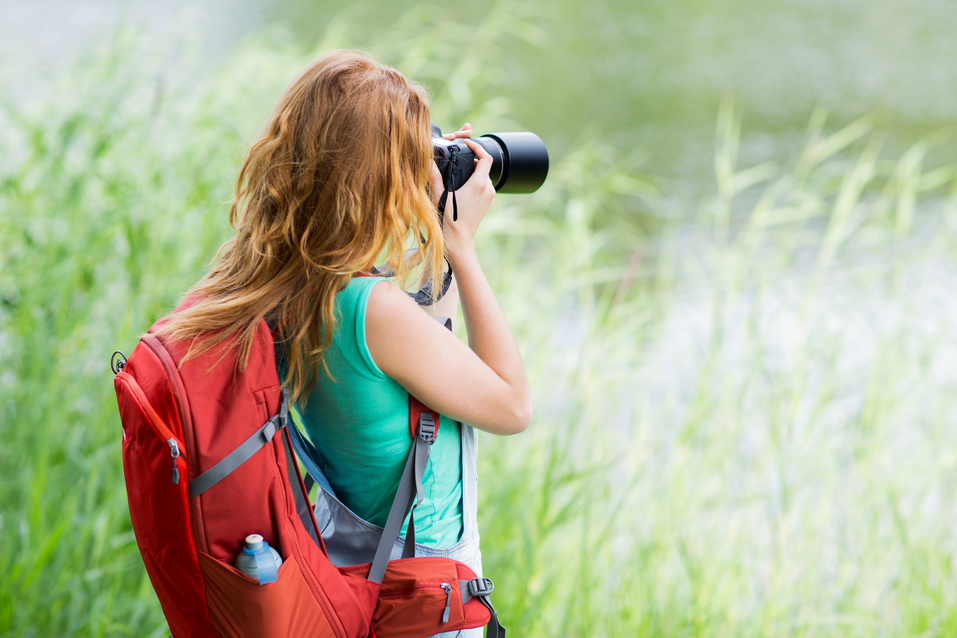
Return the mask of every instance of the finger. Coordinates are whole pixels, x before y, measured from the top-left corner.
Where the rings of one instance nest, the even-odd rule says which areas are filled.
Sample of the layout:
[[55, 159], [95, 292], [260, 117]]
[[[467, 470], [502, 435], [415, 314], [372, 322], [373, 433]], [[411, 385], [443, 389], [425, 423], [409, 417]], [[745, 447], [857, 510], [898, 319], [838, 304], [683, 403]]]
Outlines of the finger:
[[471, 137], [472, 133], [471, 126], [469, 123], [465, 123], [460, 130], [453, 133], [444, 134], [443, 137], [449, 140], [460, 138]]
[[470, 139], [463, 139], [463, 141], [473, 152], [478, 160], [475, 166], [473, 175], [476, 173], [481, 174], [485, 179], [489, 179], [489, 174], [492, 163], [492, 157], [480, 144]]
[[473, 152], [478, 160], [482, 160], [488, 158], [491, 162], [491, 157], [482, 145], [475, 141], [470, 139], [463, 139], [463, 141]]

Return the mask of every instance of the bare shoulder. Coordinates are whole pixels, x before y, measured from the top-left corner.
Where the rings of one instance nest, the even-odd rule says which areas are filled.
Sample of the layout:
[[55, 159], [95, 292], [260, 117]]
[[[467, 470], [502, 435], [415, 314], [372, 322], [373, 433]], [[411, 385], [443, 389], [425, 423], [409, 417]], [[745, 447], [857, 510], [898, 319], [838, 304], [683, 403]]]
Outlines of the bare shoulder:
[[438, 343], [443, 343], [450, 334], [443, 335], [444, 330], [421, 309], [408, 294], [392, 282], [382, 281], [374, 286], [370, 295], [366, 312], [366, 328], [367, 344], [375, 362], [385, 373], [401, 381], [407, 366], [402, 364], [418, 352], [424, 352]]
[[369, 309], [372, 310], [374, 305], [378, 306], [394, 304], [400, 304], [405, 300], [411, 301], [407, 294], [391, 281], [382, 279], [376, 282], [372, 289], [369, 300]]
[[391, 328], [396, 327], [396, 322], [401, 320], [410, 321], [427, 318], [420, 310], [417, 305], [405, 291], [391, 281], [382, 280], [376, 283], [373, 287], [369, 297], [366, 313], [367, 330], [378, 327]]

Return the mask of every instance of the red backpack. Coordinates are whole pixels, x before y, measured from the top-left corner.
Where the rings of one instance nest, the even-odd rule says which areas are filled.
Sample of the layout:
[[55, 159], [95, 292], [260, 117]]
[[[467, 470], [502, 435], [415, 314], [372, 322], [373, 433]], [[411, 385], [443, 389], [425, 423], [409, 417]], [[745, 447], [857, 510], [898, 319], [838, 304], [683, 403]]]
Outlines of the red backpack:
[[[410, 396], [410, 428], [415, 441], [373, 563], [338, 568], [329, 561], [292, 448], [285, 395], [277, 374], [273, 337], [265, 321], [260, 324], [245, 373], [236, 371], [236, 349], [224, 344], [184, 363], [187, 345], [153, 335], [161, 320], [140, 341], [128, 360], [114, 353], [115, 387], [123, 429], [123, 463], [133, 529], [148, 573], [174, 637], [280, 638], [285, 636], [411, 638], [488, 625], [487, 636], [505, 636], [489, 600], [493, 582], [477, 575], [465, 564], [448, 558], [410, 557], [389, 561], [389, 556], [403, 522], [421, 490], [421, 474], [439, 418]], [[246, 535], [260, 534], [283, 558], [276, 581], [264, 585], [233, 567]]]

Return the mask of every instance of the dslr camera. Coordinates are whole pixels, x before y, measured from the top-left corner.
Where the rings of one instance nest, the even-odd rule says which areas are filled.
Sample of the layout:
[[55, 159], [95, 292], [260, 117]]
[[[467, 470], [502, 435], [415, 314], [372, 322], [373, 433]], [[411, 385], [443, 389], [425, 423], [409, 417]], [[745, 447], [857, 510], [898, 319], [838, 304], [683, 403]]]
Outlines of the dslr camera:
[[[547, 150], [542, 140], [532, 132], [507, 132], [503, 133], [491, 133], [471, 138], [488, 152], [492, 159], [489, 177], [496, 191], [507, 194], [522, 194], [535, 192], [544, 182], [548, 172], [549, 162]], [[446, 192], [453, 192], [464, 184], [474, 172], [475, 154], [461, 139], [445, 140], [440, 129], [433, 121], [431, 128], [435, 162], [442, 176]]]

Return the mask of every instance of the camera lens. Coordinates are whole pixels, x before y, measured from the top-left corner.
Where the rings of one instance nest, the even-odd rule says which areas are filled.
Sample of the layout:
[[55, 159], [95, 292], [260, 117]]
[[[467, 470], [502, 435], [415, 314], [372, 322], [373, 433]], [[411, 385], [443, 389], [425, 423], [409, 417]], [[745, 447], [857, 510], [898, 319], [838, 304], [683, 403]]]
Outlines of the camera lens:
[[[493, 165], [490, 176], [497, 191], [507, 194], [523, 194], [532, 193], [542, 186], [547, 176], [549, 165], [548, 153], [544, 143], [538, 136], [530, 132], [487, 133], [476, 140], [492, 155]], [[496, 172], [496, 161], [499, 157], [502, 166], [500, 174]]]

